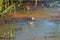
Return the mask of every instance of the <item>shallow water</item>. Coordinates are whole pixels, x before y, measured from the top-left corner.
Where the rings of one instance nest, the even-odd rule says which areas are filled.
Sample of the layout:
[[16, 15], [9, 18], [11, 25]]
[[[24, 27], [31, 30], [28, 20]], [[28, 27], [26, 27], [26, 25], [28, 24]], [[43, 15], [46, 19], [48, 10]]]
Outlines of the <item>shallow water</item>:
[[[29, 25], [27, 21], [25, 22], [17, 22], [17, 26], [16, 24], [15, 28], [23, 28], [23, 30], [21, 31], [17, 31], [15, 35], [15, 40], [30, 40], [34, 37], [37, 38], [47, 36], [55, 36], [53, 35], [58, 36], [60, 36], [60, 30], [59, 32], [60, 28], [60, 20], [58, 21], [59, 20], [47, 19], [36, 19], [35, 21], [34, 19], [34, 24], [33, 25]], [[52, 33], [55, 32], [55, 34]]]

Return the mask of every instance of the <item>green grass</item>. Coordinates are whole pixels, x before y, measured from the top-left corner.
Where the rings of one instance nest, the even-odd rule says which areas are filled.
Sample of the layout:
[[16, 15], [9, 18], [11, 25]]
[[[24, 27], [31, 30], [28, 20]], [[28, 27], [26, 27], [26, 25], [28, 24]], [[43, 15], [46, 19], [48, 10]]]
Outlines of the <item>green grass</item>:
[[[12, 28], [12, 24], [8, 24], [6, 25], [0, 25], [0, 36], [2, 33], [6, 33]], [[13, 23], [13, 25], [14, 25], [14, 24]]]
[[11, 29], [14, 34], [16, 31], [21, 31], [23, 29], [21, 28], [12, 28], [17, 24], [15, 23], [12, 24], [0, 25], [0, 36], [4, 33], [8, 34], [6, 33], [11, 32]]

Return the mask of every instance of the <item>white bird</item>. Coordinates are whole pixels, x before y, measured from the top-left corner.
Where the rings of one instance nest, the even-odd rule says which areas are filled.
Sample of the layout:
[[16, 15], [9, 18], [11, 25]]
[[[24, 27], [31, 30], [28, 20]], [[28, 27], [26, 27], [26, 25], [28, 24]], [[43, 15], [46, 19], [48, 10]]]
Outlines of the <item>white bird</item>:
[[35, 20], [34, 16], [33, 18], [32, 16], [32, 20]]

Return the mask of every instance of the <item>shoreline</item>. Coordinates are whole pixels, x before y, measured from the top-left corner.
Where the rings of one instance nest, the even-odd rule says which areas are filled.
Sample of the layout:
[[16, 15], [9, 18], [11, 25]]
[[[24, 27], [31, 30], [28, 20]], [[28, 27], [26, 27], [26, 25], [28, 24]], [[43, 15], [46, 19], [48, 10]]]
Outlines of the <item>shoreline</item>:
[[41, 14], [35, 13], [37, 14], [16, 14], [12, 16], [12, 18], [16, 18], [17, 19], [23, 17], [34, 17], [36, 19], [60, 19], [60, 16], [53, 16]]
[[11, 17], [13, 18], [17, 18], [26, 17], [33, 17], [38, 19], [41, 18], [51, 18], [53, 17], [49, 15], [45, 15], [36, 13], [37, 14], [15, 14]]

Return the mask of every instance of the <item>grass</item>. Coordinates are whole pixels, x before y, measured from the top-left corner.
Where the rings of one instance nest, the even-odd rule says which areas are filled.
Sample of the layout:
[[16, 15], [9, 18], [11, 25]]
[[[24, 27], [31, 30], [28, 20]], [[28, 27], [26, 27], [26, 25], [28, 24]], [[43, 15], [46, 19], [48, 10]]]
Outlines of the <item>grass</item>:
[[[5, 25], [0, 25], [0, 36], [2, 33], [6, 33], [12, 28], [12, 24], [7, 24]], [[13, 23], [13, 25], [14, 25], [14, 24]]]
[[17, 31], [21, 31], [23, 29], [21, 28], [14, 28], [14, 26], [18, 24], [14, 23], [11, 23], [11, 24], [0, 25], [0, 37], [3, 33], [7, 33], [6, 34], [12, 30], [13, 34], [14, 33]]

